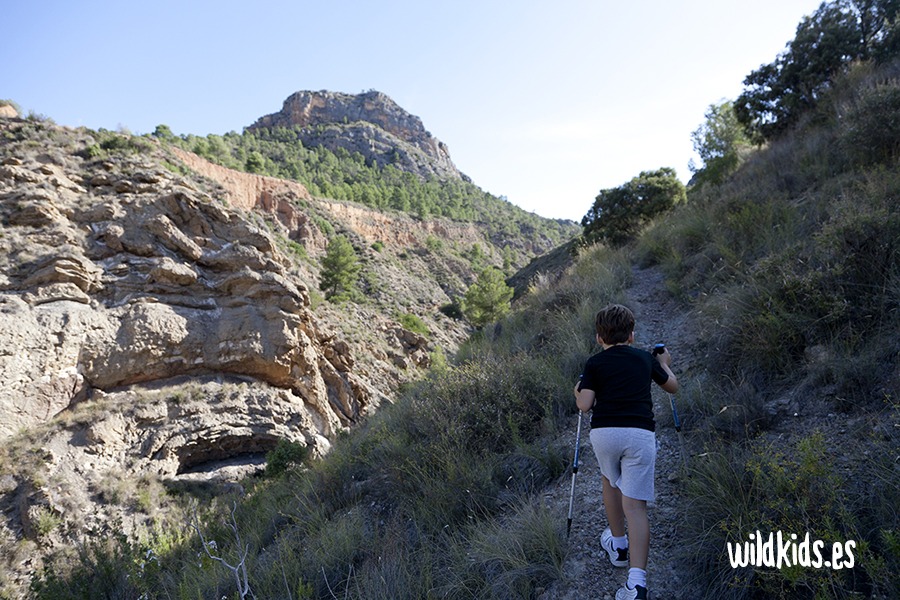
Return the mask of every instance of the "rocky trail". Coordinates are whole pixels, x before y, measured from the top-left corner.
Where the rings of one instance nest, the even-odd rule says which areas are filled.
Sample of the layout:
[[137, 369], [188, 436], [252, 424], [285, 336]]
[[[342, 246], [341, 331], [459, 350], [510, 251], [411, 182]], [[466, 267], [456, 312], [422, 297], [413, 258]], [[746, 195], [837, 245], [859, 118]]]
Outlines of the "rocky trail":
[[[612, 600], [627, 576], [627, 568], [614, 568], [600, 545], [600, 536], [607, 523], [601, 495], [601, 477], [589, 438], [589, 419], [585, 417], [582, 423], [579, 472], [576, 479], [571, 532], [568, 539], [563, 578], [552, 585], [540, 596], [541, 600]], [[648, 580], [651, 598], [664, 599], [693, 599], [701, 595], [692, 585], [679, 561], [680, 528], [682, 524], [679, 508], [684, 501], [682, 494], [683, 472], [678, 438], [669, 415], [671, 411], [668, 394], [654, 385], [654, 406], [657, 423], [656, 501], [649, 506], [651, 544], [648, 568]], [[636, 314], [635, 346], [647, 349], [660, 342], [665, 342], [673, 357], [672, 368], [684, 388], [686, 374], [699, 364], [698, 346], [689, 315], [666, 290], [662, 273], [657, 268], [635, 269], [632, 284], [626, 293], [626, 303]], [[568, 514], [572, 475], [566, 475], [547, 495], [546, 500], [562, 522]], [[569, 428], [561, 434], [561, 443], [574, 444], [578, 418], [573, 416]]]

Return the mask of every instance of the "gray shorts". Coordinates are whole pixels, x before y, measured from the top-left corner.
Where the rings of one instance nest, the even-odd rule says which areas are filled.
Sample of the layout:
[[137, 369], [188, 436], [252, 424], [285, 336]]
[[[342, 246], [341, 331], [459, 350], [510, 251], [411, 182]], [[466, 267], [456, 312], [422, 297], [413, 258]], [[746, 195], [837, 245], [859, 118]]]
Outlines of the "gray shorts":
[[619, 488], [624, 496], [640, 500], [653, 501], [655, 496], [654, 479], [656, 451], [655, 432], [637, 428], [593, 428], [590, 433], [590, 439], [602, 473], [614, 487]]

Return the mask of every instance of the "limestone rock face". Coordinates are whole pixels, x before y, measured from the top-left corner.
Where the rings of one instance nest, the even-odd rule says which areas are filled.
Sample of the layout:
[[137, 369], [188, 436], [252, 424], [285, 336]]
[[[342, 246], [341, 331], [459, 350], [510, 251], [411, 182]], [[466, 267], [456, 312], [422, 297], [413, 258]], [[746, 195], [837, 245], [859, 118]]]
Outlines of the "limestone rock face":
[[232, 206], [245, 210], [254, 210], [273, 215], [287, 230], [291, 239], [312, 247], [324, 250], [327, 243], [325, 236], [311, 223], [309, 215], [297, 208], [297, 201], [310, 201], [311, 197], [307, 189], [299, 183], [265, 176], [239, 172], [214, 164], [192, 153], [173, 147], [169, 149], [178, 159], [193, 171], [216, 182], [221, 186], [223, 198]]
[[[90, 146], [91, 140], [57, 127], [53, 134], [72, 147], [48, 155], [11, 143], [4, 145], [0, 175], [0, 218], [4, 224], [0, 238], [0, 368], [0, 439], [42, 422], [81, 401], [136, 385], [171, 381], [178, 378], [243, 377], [265, 389], [272, 403], [287, 396], [313, 430], [292, 432], [288, 437], [311, 440], [328, 438], [378, 404], [383, 395], [347, 367], [354, 363], [351, 346], [315, 322], [306, 285], [287, 274], [288, 260], [277, 248], [271, 233], [255, 225], [243, 209], [225, 204], [158, 165], [150, 156], [91, 162], [70, 148]], [[8, 122], [0, 127], [14, 140], [28, 124]], [[303, 218], [280, 207], [286, 222], [300, 228]], [[248, 427], [263, 427], [268, 418], [262, 410]], [[260, 202], [277, 212], [279, 204], [260, 192]]]
[[333, 151], [341, 147], [352, 153], [357, 152], [381, 166], [389, 164], [424, 177], [431, 175], [441, 178], [463, 178], [450, 158], [449, 151], [445, 144], [432, 136], [424, 127], [420, 118], [405, 111], [385, 94], [375, 91], [355, 95], [325, 91], [300, 91], [287, 98], [280, 112], [259, 118], [249, 129], [264, 127], [297, 127], [301, 141], [308, 147], [323, 146]]

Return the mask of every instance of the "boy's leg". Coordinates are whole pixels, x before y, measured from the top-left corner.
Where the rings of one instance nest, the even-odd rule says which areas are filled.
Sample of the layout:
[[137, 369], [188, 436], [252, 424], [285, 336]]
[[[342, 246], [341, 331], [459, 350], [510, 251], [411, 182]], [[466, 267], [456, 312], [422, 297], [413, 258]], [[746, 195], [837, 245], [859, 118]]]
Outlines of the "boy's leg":
[[602, 476], [602, 498], [610, 528], [614, 537], [622, 537], [626, 535], [625, 522], [626, 514], [623, 508], [623, 496], [620, 490], [612, 485], [606, 476]]
[[[623, 512], [628, 524], [628, 534], [630, 558], [630, 567], [646, 570], [649, 552], [650, 532], [646, 501], [634, 499], [623, 495], [619, 492]], [[604, 502], [606, 499], [606, 481], [604, 481]], [[607, 503], [607, 514], [609, 514], [609, 507]]]

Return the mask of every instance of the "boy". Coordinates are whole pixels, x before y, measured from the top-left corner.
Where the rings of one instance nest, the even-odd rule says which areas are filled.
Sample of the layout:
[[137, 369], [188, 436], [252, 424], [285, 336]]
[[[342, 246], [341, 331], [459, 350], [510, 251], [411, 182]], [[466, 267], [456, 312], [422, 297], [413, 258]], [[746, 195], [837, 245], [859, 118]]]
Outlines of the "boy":
[[[602, 476], [602, 495], [609, 525], [601, 535], [601, 544], [608, 554], [613, 565], [619, 567], [630, 566], [626, 584], [616, 592], [616, 600], [646, 600], [648, 591], [646, 571], [650, 536], [646, 502], [654, 500], [654, 469], [656, 453], [655, 426], [651, 393], [651, 380], [670, 393], [678, 392], [678, 381], [670, 369], [671, 357], [667, 350], [654, 356], [643, 350], [633, 348], [635, 319], [633, 313], [624, 306], [613, 304], [602, 309], [596, 316], [596, 339], [604, 350], [588, 359], [581, 380], [575, 389], [576, 403], [582, 412], [592, 411], [590, 439], [599, 463]], [[624, 528], [627, 519], [628, 535]]]

